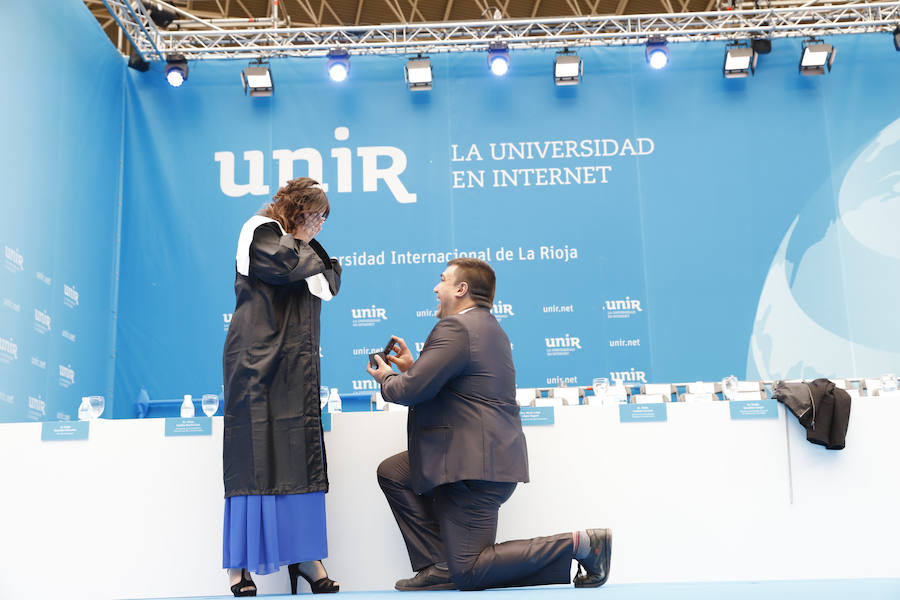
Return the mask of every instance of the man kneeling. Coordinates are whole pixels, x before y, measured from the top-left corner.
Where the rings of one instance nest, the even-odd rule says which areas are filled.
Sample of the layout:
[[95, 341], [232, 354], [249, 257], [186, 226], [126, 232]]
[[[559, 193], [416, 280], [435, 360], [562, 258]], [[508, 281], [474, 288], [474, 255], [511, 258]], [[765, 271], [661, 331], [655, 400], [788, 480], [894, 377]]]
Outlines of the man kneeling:
[[499, 508], [512, 494], [518, 482], [528, 482], [527, 450], [515, 395], [515, 372], [508, 337], [490, 312], [495, 290], [495, 272], [486, 262], [470, 258], [452, 259], [434, 289], [438, 301], [437, 322], [416, 361], [402, 338], [395, 337], [394, 353], [387, 360], [399, 368], [399, 374], [377, 356], [378, 369], [366, 369], [380, 384], [384, 400], [408, 406], [408, 450], [382, 461], [377, 476], [405, 541], [415, 576], [395, 583], [400, 591], [452, 589], [473, 590], [500, 587], [569, 583], [573, 558], [581, 565], [574, 581], [575, 587], [597, 587], [605, 583], [610, 572], [611, 530], [595, 529], [495, 544]]

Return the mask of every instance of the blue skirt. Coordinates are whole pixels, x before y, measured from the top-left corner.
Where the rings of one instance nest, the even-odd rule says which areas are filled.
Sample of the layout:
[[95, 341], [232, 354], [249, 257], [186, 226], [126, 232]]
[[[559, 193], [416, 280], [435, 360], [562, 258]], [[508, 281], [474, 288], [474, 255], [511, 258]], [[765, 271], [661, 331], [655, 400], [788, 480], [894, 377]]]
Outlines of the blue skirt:
[[233, 496], [225, 499], [223, 546], [223, 568], [243, 568], [261, 575], [271, 573], [288, 564], [321, 559], [327, 557], [327, 547], [324, 491], [304, 494]]

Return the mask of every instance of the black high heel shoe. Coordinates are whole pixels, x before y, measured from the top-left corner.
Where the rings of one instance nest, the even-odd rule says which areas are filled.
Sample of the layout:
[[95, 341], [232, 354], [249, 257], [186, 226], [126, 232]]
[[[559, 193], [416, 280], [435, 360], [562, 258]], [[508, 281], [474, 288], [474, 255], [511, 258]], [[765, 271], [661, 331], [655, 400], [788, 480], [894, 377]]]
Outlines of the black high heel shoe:
[[299, 567], [299, 563], [288, 564], [288, 571], [290, 579], [292, 596], [297, 594], [298, 578], [302, 576], [309, 584], [313, 594], [330, 593], [334, 593], [338, 592], [340, 588], [339, 584], [326, 576], [316, 581], [312, 581], [311, 578], [301, 571]]
[[245, 575], [245, 571], [243, 569], [241, 575], [241, 580], [230, 588], [235, 597], [248, 597], [252, 596], [255, 597], [257, 593], [257, 589], [254, 582], [249, 578], [249, 574]]

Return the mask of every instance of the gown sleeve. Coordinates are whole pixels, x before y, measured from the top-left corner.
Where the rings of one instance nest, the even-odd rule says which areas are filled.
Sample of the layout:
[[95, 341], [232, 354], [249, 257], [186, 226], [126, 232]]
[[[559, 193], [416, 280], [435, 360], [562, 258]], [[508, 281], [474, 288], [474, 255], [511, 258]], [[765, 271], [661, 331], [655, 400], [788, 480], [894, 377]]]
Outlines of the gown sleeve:
[[323, 273], [329, 284], [330, 290], [332, 295], [337, 295], [340, 288], [342, 267], [337, 259], [329, 257], [327, 253], [318, 241], [314, 239], [310, 241], [309, 245], [321, 259], [326, 267], [326, 269]]
[[250, 272], [263, 281], [272, 285], [283, 285], [303, 281], [308, 277], [334, 269], [330, 259], [326, 263], [310, 245], [287, 234], [282, 235], [276, 223], [265, 223], [255, 229], [250, 247]]

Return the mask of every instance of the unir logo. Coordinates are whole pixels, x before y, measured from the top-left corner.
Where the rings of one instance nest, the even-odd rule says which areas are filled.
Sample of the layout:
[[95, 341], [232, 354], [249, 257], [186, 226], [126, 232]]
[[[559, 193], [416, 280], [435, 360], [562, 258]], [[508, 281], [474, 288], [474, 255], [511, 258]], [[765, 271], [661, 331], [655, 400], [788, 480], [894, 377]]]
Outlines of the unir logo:
[[582, 349], [579, 337], [571, 336], [567, 333], [564, 337], [545, 338], [545, 343], [547, 348], [573, 348]]
[[8, 246], [4, 246], [4, 252], [7, 269], [13, 272], [24, 271], [24, 259], [22, 254], [15, 249], [11, 248]]
[[[400, 178], [407, 166], [407, 158], [405, 152], [395, 146], [357, 146], [356, 151], [362, 175], [362, 192], [377, 192], [379, 180], [385, 183], [398, 203], [415, 203], [418, 195], [409, 192]], [[264, 166], [267, 159], [261, 150], [248, 150], [243, 152], [243, 158], [248, 164], [249, 179], [247, 183], [238, 184], [235, 180], [235, 153], [225, 151], [214, 152], [214, 158], [220, 169], [219, 184], [222, 192], [229, 197], [239, 197], [247, 195], [270, 195], [270, 186], [265, 184]], [[321, 183], [323, 191], [329, 192], [329, 185], [323, 181], [324, 171], [322, 153], [311, 146], [297, 149], [275, 149], [271, 157], [278, 163], [278, 188], [295, 177], [294, 166], [296, 161], [306, 162], [306, 172], [309, 177]], [[330, 150], [330, 156], [334, 159], [338, 193], [349, 193], [353, 191], [354, 152], [348, 147], [335, 147]], [[350, 134], [348, 127], [337, 127], [334, 132], [335, 141], [346, 141]]]
[[66, 285], [64, 283], [64, 304], [69, 307], [73, 307], [79, 305], [79, 294], [76, 289], [72, 286]]
[[35, 330], [41, 333], [47, 332], [51, 330], [51, 319], [50, 315], [38, 309], [34, 309]]
[[70, 366], [58, 365], [60, 385], [64, 387], [68, 387], [75, 383], [75, 371]]
[[13, 340], [0, 337], [0, 361], [5, 357], [7, 363], [10, 359], [17, 360], [18, 358], [18, 345]]
[[545, 337], [546, 354], [549, 356], [563, 356], [582, 349], [580, 338], [567, 333], [561, 337]]
[[512, 305], [504, 303], [498, 300], [491, 308], [491, 312], [498, 320], [515, 315]]
[[353, 321], [353, 326], [358, 327], [364, 327], [373, 326], [377, 323], [388, 319], [385, 308], [381, 308], [374, 305], [366, 308], [351, 308], [351, 314]]
[[646, 373], [643, 371], [639, 371], [632, 368], [627, 371], [610, 372], [610, 379], [614, 381], [621, 381], [627, 383], [638, 383], [636, 382], [646, 383]]
[[606, 300], [603, 308], [607, 313], [607, 318], [627, 318], [638, 313], [643, 311], [640, 300], [630, 298], [628, 295], [624, 299], [612, 300]]
[[380, 389], [379, 384], [373, 379], [366, 379], [362, 380], [352, 380], [352, 387], [353, 391], [376, 391]]
[[42, 416], [46, 414], [45, 407], [45, 401], [38, 397], [28, 396], [28, 405], [29, 409], [41, 414]]

